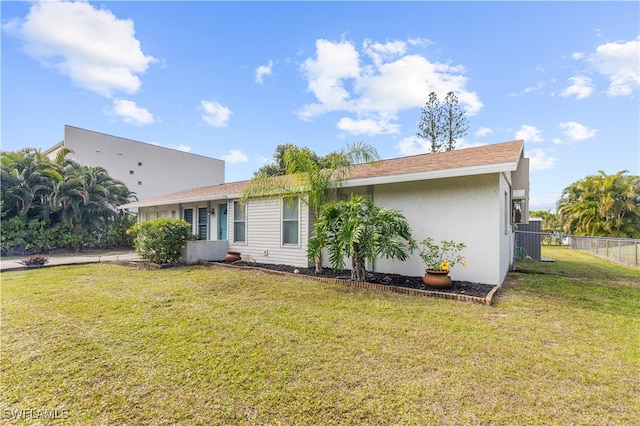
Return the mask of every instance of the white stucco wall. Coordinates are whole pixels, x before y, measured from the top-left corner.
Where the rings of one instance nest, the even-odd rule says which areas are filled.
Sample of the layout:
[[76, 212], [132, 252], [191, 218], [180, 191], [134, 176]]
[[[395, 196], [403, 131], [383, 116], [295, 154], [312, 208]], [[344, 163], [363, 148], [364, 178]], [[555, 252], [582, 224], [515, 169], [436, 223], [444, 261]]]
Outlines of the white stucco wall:
[[[402, 211], [411, 226], [413, 238], [420, 240], [430, 236], [437, 241], [452, 240], [465, 243], [468, 247], [464, 250], [467, 266], [457, 265], [451, 270], [451, 277], [455, 280], [461, 280], [491, 284], [498, 284], [502, 282], [508, 268], [501, 259], [504, 255], [502, 246], [508, 237], [501, 228], [501, 222], [504, 217], [500, 178], [499, 174], [486, 174], [473, 176], [374, 186], [373, 192], [375, 205], [398, 209]], [[415, 253], [405, 262], [381, 259], [377, 260], [373, 270], [408, 275], [423, 275], [425, 266], [421, 258]]]
[[500, 209], [503, 213], [500, 222], [500, 253], [501, 257], [500, 268], [500, 283], [505, 280], [506, 275], [510, 268], [513, 257], [514, 245], [514, 226], [511, 222], [511, 203], [512, 181], [512, 177], [510, 173], [501, 173], [499, 178], [501, 198]]
[[130, 191], [135, 192], [139, 200], [158, 196], [196, 187], [224, 183], [225, 164], [223, 160], [208, 157], [92, 131], [65, 125], [64, 147], [74, 152], [67, 157], [73, 159], [86, 166], [100, 166], [105, 168], [111, 176], [125, 183]]

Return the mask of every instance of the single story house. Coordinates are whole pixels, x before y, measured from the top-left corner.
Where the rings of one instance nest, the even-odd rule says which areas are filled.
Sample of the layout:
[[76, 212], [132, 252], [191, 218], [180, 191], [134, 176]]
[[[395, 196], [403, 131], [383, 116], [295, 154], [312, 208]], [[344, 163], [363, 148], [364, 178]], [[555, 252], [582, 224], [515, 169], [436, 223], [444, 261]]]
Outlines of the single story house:
[[[462, 253], [466, 258], [466, 266], [456, 265], [451, 272], [452, 279], [497, 285], [502, 283], [513, 263], [515, 224], [527, 222], [529, 187], [529, 161], [524, 155], [524, 141], [508, 142], [450, 151], [382, 160], [373, 164], [360, 164], [352, 167], [350, 174], [340, 185], [339, 194], [343, 199], [352, 194], [368, 194], [377, 206], [401, 209], [411, 226], [413, 239], [421, 240], [429, 236], [437, 240], [454, 240], [468, 245]], [[227, 241], [226, 250], [241, 252], [243, 259], [260, 263], [285, 264], [301, 267], [313, 266], [314, 262], [307, 258], [306, 245], [313, 228], [313, 215], [304, 203], [289, 203], [279, 199], [250, 199], [243, 207], [239, 197], [248, 180], [190, 189], [128, 204], [121, 208], [138, 208], [139, 222], [160, 217], [182, 218], [191, 223], [200, 240]], [[378, 259], [367, 270], [416, 276], [423, 276], [425, 267], [420, 257], [415, 253], [406, 261]]]

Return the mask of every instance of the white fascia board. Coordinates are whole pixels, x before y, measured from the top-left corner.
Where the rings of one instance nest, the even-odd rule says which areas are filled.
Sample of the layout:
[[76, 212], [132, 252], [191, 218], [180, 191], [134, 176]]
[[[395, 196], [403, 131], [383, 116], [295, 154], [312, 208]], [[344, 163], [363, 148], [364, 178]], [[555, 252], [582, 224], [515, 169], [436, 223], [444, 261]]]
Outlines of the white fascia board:
[[517, 162], [507, 162], [494, 164], [447, 169], [413, 173], [399, 174], [384, 176], [353, 179], [348, 179], [343, 182], [342, 187], [353, 187], [369, 185], [373, 185], [397, 183], [455, 177], [494, 173], [499, 173], [513, 171], [517, 169]]
[[239, 193], [235, 193], [231, 194], [219, 194], [215, 195], [181, 198], [158, 201], [146, 201], [129, 203], [118, 207], [122, 210], [130, 208], [135, 208], [159, 206], [177, 204], [195, 203], [203, 201], [212, 201], [232, 199], [239, 197]]
[[[423, 172], [399, 174], [384, 176], [353, 179], [347, 179], [342, 182], [341, 187], [352, 187], [383, 184], [397, 183], [455, 177], [494, 173], [510, 172], [517, 170], [517, 162], [508, 162], [492, 164], [466, 167], [438, 170]], [[223, 194], [175, 199], [152, 202], [136, 202], [123, 205], [119, 207], [120, 209], [148, 207], [182, 203], [193, 203], [203, 201], [208, 201], [240, 198], [240, 193], [230, 193], [228, 194]]]

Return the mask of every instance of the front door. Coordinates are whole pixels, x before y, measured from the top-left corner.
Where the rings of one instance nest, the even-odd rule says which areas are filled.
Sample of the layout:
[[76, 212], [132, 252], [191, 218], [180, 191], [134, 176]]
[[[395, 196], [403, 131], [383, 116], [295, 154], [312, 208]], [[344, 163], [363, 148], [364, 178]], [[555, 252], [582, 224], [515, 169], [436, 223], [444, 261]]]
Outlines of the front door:
[[227, 240], [227, 203], [223, 204], [219, 204], [218, 209], [219, 213], [218, 217], [219, 223], [218, 222], [219, 236], [219, 240]]

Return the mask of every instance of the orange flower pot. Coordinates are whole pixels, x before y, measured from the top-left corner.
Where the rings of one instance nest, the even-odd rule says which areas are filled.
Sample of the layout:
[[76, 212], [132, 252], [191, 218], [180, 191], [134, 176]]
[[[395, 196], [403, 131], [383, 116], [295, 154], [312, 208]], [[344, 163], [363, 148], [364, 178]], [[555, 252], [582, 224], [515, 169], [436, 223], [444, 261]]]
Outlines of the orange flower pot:
[[423, 283], [427, 286], [435, 288], [452, 288], [452, 281], [448, 274], [449, 274], [449, 270], [445, 271], [430, 270], [425, 270], [426, 273], [423, 278]]

